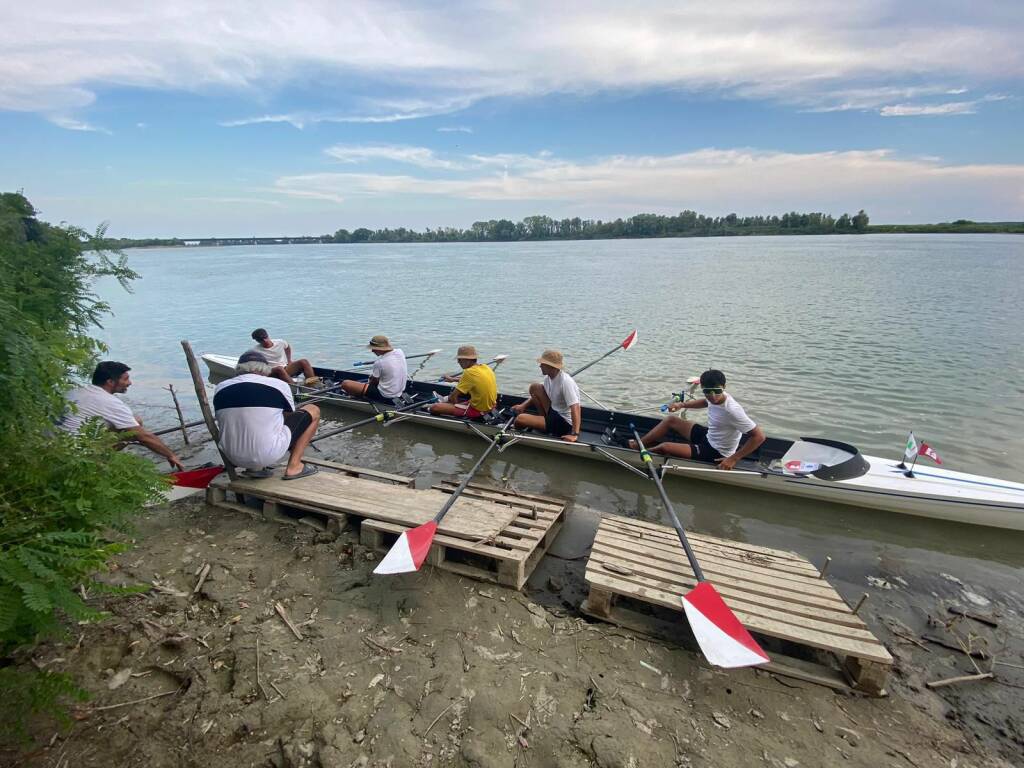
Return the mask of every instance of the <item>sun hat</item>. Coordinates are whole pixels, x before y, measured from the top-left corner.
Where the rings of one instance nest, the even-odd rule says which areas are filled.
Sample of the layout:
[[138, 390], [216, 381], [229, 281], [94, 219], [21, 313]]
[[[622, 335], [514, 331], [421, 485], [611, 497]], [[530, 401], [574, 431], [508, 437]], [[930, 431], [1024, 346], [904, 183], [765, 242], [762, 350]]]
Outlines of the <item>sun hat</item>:
[[478, 358], [478, 354], [474, 345], [463, 345], [458, 348], [456, 359], [477, 360]]
[[368, 346], [368, 349], [380, 351], [392, 351], [393, 349], [387, 336], [379, 334], [372, 337]]
[[562, 353], [558, 350], [548, 349], [543, 352], [541, 357], [537, 358], [537, 362], [557, 369], [562, 370], [564, 365]]

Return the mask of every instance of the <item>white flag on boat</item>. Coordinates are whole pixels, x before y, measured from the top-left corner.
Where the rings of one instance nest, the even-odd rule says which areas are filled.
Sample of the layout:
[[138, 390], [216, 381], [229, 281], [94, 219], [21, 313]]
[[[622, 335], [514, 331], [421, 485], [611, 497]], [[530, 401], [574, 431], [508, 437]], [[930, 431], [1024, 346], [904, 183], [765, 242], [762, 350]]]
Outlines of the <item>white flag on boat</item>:
[[904, 457], [905, 461], [911, 460], [918, 455], [918, 446], [912, 431], [911, 431], [908, 436], [905, 448]]

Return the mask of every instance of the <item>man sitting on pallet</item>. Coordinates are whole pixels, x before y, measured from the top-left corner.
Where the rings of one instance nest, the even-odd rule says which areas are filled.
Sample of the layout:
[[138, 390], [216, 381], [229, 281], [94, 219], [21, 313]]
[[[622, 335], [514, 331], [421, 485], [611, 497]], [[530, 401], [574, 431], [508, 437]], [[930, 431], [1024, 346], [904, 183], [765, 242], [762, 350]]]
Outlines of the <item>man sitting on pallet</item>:
[[273, 368], [260, 352], [251, 350], [239, 357], [235, 376], [222, 382], [214, 390], [213, 403], [220, 434], [219, 447], [227, 458], [237, 466], [247, 468], [251, 477], [269, 477], [273, 472], [273, 466], [291, 451], [282, 479], [291, 480], [311, 475], [317, 472], [316, 466], [303, 464], [302, 455], [319, 425], [320, 411], [316, 405], [308, 404], [296, 408], [290, 387], [272, 376]]
[[267, 331], [261, 327], [252, 332], [252, 338], [258, 345], [253, 351], [259, 352], [273, 368], [270, 375], [292, 385], [292, 377], [301, 372], [304, 377], [304, 384], [308, 387], [316, 387], [321, 380], [315, 374], [309, 361], [304, 358], [293, 361], [291, 346], [283, 339], [271, 339]]
[[496, 406], [498, 392], [495, 373], [488, 364], [479, 364], [477, 351], [473, 345], [459, 346], [456, 358], [463, 372], [459, 378], [444, 377], [457, 383], [447, 401], [435, 404], [429, 409], [432, 414], [455, 416], [479, 421]]
[[[668, 409], [673, 412], [683, 409], [708, 409], [708, 427], [670, 415], [641, 438], [649, 451], [682, 458], [689, 458], [718, 464], [719, 469], [732, 470], [738, 461], [754, 452], [765, 440], [765, 435], [759, 426], [748, 417], [741, 405], [725, 391], [726, 377], [720, 370], [710, 369], [700, 375], [700, 384], [704, 398], [672, 403]], [[687, 442], [660, 441], [672, 431], [684, 438]], [[629, 447], [637, 449], [636, 440], [629, 440]], [[741, 447], [741, 436], [746, 438]]]

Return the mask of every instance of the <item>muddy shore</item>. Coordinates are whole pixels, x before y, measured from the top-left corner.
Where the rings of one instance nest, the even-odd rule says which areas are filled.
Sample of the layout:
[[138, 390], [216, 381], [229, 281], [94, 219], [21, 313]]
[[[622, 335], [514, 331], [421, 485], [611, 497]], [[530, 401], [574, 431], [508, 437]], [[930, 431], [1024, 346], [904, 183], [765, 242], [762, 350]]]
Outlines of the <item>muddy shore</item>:
[[[921, 599], [903, 562], [881, 563], [866, 590], [873, 594], [864, 617], [898, 659], [886, 699], [868, 699], [755, 671], [718, 672], [678, 643], [583, 619], [577, 609], [584, 591], [580, 543], [594, 523], [582, 508], [570, 510], [566, 532], [521, 593], [431, 569], [391, 580], [370, 576], [377, 555], [362, 548], [354, 531], [328, 532], [297, 521], [275, 524], [212, 508], [195, 498], [149, 511], [136, 527], [134, 546], [105, 578], [115, 583], [153, 585], [144, 595], [92, 599], [111, 613], [108, 621], [74, 628], [64, 642], [42, 646], [33, 657], [37, 665], [70, 672], [93, 698], [75, 709], [70, 731], [37, 721], [32, 747], [0, 754], [5, 764], [55, 767], [162, 766], [425, 766], [599, 766], [603, 768], [637, 766], [1012, 766], [1024, 751], [1024, 647], [1019, 594], [1009, 590], [985, 597], [949, 572], [928, 582], [931, 599]], [[930, 690], [925, 682], [975, 673], [974, 664], [996, 678]], [[996, 626], [948, 613], [951, 605], [995, 621]], [[954, 645], [965, 640], [978, 659], [923, 637]]]

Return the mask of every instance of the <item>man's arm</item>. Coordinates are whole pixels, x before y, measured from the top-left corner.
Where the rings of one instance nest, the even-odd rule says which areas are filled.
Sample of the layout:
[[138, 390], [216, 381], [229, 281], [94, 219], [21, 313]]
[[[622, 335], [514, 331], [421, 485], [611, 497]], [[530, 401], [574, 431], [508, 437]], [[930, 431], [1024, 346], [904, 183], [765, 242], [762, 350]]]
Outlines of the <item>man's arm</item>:
[[749, 455], [753, 452], [765, 441], [766, 437], [763, 431], [758, 425], [744, 435], [746, 439], [732, 456], [717, 460], [719, 468], [725, 470], [732, 470], [739, 461]]
[[166, 459], [170, 465], [179, 471], [185, 471], [184, 466], [174, 452], [155, 435], [151, 432], [140, 426], [129, 429], [118, 431], [125, 432], [130, 432], [134, 434], [134, 440], [154, 452]]
[[292, 361], [292, 350], [289, 344], [286, 341], [284, 348], [287, 364], [291, 365]]
[[700, 398], [687, 401], [680, 401], [673, 403], [668, 406], [668, 410], [672, 413], [681, 409], [697, 409], [706, 408], [708, 404], [706, 398]]
[[562, 439], [568, 442], [576, 442], [581, 428], [581, 407], [580, 403], [576, 403], [570, 406], [572, 429], [572, 433], [565, 435]]

